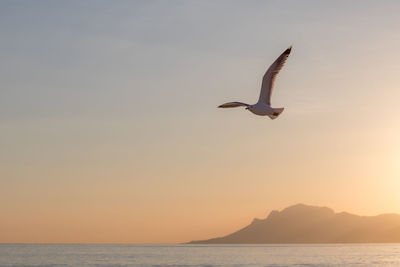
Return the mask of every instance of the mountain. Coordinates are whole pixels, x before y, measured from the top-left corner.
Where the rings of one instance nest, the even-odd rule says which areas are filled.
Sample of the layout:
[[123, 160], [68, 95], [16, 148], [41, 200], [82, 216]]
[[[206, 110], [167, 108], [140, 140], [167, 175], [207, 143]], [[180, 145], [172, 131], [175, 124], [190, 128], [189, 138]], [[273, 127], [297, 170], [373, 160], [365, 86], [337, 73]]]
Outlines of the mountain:
[[298, 204], [284, 209], [281, 211], [273, 211], [264, 219], [254, 219], [252, 223], [236, 232], [223, 237], [216, 238], [205, 240], [192, 241], [188, 244], [257, 244], [280, 243], [389, 243], [400, 242], [400, 215], [396, 214], [386, 214], [375, 216], [359, 216], [344, 212], [336, 213], [331, 209], [326, 207], [320, 207]]

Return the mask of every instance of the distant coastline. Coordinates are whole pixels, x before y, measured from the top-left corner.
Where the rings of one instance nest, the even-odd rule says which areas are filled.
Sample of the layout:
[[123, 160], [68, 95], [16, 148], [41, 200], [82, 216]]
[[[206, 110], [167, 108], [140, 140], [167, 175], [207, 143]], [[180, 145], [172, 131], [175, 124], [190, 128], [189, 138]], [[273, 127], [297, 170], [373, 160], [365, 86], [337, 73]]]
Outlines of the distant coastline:
[[186, 243], [188, 244], [284, 244], [307, 243], [400, 243], [400, 214], [385, 214], [374, 216], [362, 216], [351, 214], [346, 212], [336, 213], [331, 208], [298, 204], [286, 208], [281, 211], [273, 211], [264, 219], [254, 219], [251, 224], [231, 234], [221, 237], [204, 240], [197, 240]]

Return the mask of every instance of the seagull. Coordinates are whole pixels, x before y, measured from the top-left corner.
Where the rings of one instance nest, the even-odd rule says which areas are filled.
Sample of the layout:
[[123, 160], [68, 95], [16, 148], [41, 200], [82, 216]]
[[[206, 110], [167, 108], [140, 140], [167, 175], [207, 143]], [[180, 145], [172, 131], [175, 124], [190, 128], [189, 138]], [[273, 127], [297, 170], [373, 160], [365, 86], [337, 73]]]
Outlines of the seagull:
[[291, 51], [292, 47], [291, 46], [283, 52], [274, 62], [267, 70], [263, 77], [259, 99], [257, 103], [252, 105], [240, 102], [228, 102], [217, 107], [222, 108], [230, 108], [242, 106], [246, 106], [246, 109], [257, 115], [270, 117], [270, 119], [275, 119], [283, 112], [284, 108], [271, 108], [271, 97], [275, 80], [279, 72], [284, 65]]

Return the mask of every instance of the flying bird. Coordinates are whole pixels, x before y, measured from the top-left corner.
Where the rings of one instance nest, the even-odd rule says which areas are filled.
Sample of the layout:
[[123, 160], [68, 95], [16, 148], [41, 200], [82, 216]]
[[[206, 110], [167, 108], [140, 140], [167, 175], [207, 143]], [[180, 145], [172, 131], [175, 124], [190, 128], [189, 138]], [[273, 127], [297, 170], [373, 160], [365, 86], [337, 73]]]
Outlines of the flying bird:
[[291, 46], [283, 52], [274, 62], [267, 70], [263, 77], [259, 99], [257, 103], [252, 105], [240, 102], [228, 102], [217, 107], [222, 108], [230, 108], [242, 106], [246, 106], [246, 109], [257, 115], [264, 116], [268, 116], [272, 119], [276, 118], [283, 112], [284, 108], [271, 108], [271, 97], [275, 80], [279, 72], [284, 65], [291, 51], [292, 47]]

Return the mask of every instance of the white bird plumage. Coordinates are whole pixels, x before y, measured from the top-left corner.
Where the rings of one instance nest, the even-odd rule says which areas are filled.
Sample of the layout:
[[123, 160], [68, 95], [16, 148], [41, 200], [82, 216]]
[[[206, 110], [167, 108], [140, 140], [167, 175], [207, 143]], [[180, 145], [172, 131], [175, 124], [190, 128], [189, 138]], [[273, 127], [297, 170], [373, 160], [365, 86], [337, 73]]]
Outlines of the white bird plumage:
[[284, 65], [291, 51], [292, 47], [291, 46], [283, 52], [273, 63], [268, 69], [263, 77], [259, 99], [257, 103], [252, 105], [240, 102], [230, 102], [220, 105], [219, 108], [229, 108], [241, 106], [245, 106], [248, 110], [257, 115], [268, 116], [272, 119], [276, 118], [283, 112], [284, 108], [271, 108], [271, 97], [273, 89], [274, 83], [279, 72]]

